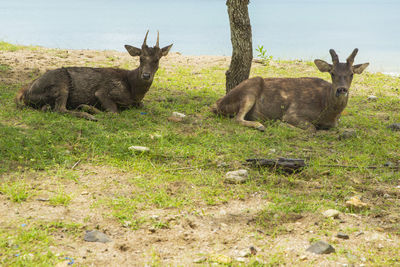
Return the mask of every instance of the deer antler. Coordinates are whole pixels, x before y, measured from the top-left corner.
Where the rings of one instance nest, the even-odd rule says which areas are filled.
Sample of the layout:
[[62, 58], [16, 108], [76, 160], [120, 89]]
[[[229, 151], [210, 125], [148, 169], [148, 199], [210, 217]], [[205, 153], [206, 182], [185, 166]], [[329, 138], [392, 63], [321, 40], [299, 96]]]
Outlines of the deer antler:
[[146, 47], [147, 46], [146, 42], [147, 44], [147, 39], [149, 31], [150, 30], [148, 30], [145, 36], [143, 44], [142, 43], [142, 48]]
[[155, 47], [159, 48], [159, 31], [157, 31], [157, 39]]
[[335, 49], [330, 49], [329, 51], [331, 55], [333, 64], [335, 65], [339, 63], [339, 59], [338, 56], [334, 50]]
[[351, 54], [347, 59], [347, 64], [351, 66], [353, 65], [355, 56], [356, 56], [358, 52], [358, 48], [355, 48]]

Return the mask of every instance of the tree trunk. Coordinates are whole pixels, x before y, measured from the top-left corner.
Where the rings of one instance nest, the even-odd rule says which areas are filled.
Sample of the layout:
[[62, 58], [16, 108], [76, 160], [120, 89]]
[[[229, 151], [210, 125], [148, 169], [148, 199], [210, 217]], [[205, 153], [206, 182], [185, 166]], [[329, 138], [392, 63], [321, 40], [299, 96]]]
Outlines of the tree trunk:
[[252, 38], [251, 27], [248, 9], [249, 0], [227, 0], [226, 4], [228, 8], [228, 12], [229, 16], [231, 33], [231, 40], [233, 49], [232, 52], [232, 57], [230, 66], [226, 74], [226, 94], [233, 88], [241, 82], [249, 78], [250, 70], [253, 57], [252, 44]]

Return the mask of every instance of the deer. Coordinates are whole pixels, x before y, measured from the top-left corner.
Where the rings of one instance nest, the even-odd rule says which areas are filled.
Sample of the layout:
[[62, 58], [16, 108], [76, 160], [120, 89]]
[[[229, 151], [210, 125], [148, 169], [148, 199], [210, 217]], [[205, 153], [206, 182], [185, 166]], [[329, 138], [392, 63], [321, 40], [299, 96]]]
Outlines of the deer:
[[329, 52], [332, 58], [333, 65], [319, 59], [313, 60], [320, 72], [328, 72], [331, 77], [332, 83], [316, 77], [288, 78], [268, 78], [256, 77], [245, 80], [240, 83], [219, 100], [211, 107], [211, 111], [217, 114], [232, 117], [240, 124], [245, 126], [254, 128], [260, 131], [265, 131], [265, 126], [258, 121], [269, 120], [280, 120], [285, 122], [292, 126], [313, 132], [317, 130], [326, 130], [337, 126], [341, 114], [347, 104], [349, 96], [349, 89], [351, 85], [354, 74], [361, 74], [367, 67], [369, 63], [353, 65], [355, 57], [359, 49], [355, 48], [344, 64], [340, 63], [338, 55], [332, 48]]
[[142, 99], [149, 90], [153, 81], [155, 74], [159, 67], [159, 60], [163, 57], [167, 55], [173, 44], [162, 48], [159, 47], [159, 33], [158, 31], [156, 45], [153, 47], [147, 47], [147, 39], [149, 31], [147, 31], [141, 49], [130, 45], [125, 45], [125, 48], [131, 56], [140, 58], [140, 64], [136, 69], [130, 70], [115, 68], [69, 67], [64, 67], [48, 71], [34, 81], [28, 86], [24, 87], [18, 92], [15, 100], [18, 107], [29, 106], [38, 109], [46, 110], [50, 109], [57, 112], [70, 114], [76, 117], [83, 118], [94, 121], [98, 120], [93, 115], [88, 113], [98, 113], [102, 111], [107, 111], [113, 113], [118, 113], [118, 111], [133, 107], [143, 107]]

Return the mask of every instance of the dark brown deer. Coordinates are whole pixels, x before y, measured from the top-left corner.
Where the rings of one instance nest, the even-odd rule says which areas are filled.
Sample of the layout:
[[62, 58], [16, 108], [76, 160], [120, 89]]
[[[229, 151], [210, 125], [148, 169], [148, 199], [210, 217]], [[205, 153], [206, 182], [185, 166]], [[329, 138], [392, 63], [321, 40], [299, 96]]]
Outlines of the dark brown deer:
[[274, 120], [278, 119], [303, 129], [309, 129], [314, 132], [317, 129], [328, 129], [332, 127], [336, 127], [341, 113], [347, 105], [349, 94], [349, 89], [353, 78], [353, 74], [361, 74], [370, 63], [353, 65], [354, 59], [359, 49], [355, 49], [347, 59], [347, 63], [340, 63], [337, 55], [335, 51], [331, 48], [330, 53], [332, 57], [333, 64], [329, 64], [322, 60], [316, 59], [314, 62], [321, 72], [329, 72], [332, 79], [332, 84], [326, 81], [318, 78], [307, 77], [299, 78], [265, 78], [257, 77], [246, 80], [241, 83], [220, 99], [217, 102], [212, 108], [213, 113], [229, 116], [235, 116], [237, 122], [244, 126], [253, 127], [261, 131], [265, 130], [265, 126], [254, 120]]
[[172, 44], [163, 48], [159, 48], [159, 34], [157, 34], [157, 41], [155, 47], [148, 47], [146, 43], [148, 30], [141, 48], [141, 49], [129, 45], [125, 45], [126, 49], [132, 57], [140, 56], [140, 63], [139, 67], [133, 70], [127, 70], [115, 68], [66, 67], [48, 71], [40, 77], [34, 81], [27, 87], [20, 90], [16, 97], [16, 102], [18, 106], [25, 105], [44, 110], [50, 107], [54, 111], [65, 113], [90, 120], [97, 120], [94, 116], [86, 112], [76, 110], [83, 108], [95, 113], [104, 110], [115, 113], [122, 109], [142, 106], [142, 100], [149, 89], [159, 65], [160, 58], [167, 55], [172, 45]]

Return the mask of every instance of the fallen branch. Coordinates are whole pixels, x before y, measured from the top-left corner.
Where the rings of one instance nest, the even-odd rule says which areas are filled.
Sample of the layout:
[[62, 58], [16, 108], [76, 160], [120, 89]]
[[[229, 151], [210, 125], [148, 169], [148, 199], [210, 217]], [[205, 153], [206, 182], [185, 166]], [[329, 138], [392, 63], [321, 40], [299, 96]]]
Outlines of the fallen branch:
[[[304, 168], [310, 166], [304, 162], [306, 161], [302, 159], [279, 158], [277, 159], [246, 159], [247, 163], [254, 165], [258, 167], [267, 167], [276, 169], [280, 169], [287, 172], [293, 172], [300, 171]], [[400, 166], [385, 166], [387, 165], [381, 166], [363, 166], [341, 165], [336, 165], [329, 164], [325, 165], [318, 165], [321, 167], [335, 168], [366, 169], [385, 169], [400, 170]]]

